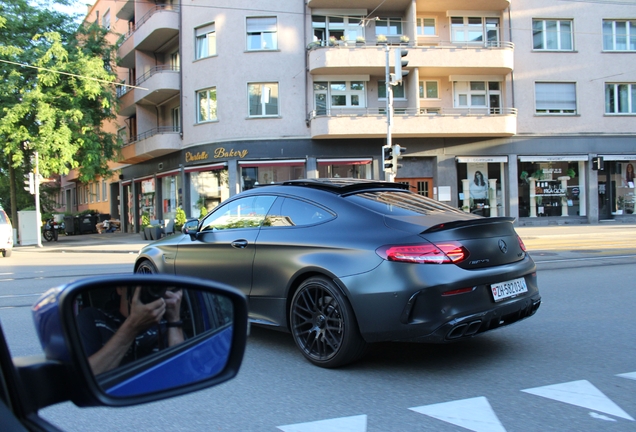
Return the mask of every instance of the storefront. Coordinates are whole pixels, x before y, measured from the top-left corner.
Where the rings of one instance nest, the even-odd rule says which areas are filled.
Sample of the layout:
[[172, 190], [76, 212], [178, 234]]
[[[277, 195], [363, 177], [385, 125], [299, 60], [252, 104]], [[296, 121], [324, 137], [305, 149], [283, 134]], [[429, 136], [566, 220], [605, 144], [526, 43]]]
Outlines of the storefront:
[[[190, 205], [190, 213], [191, 217], [200, 217], [208, 212], [230, 196], [227, 165], [226, 163], [217, 163], [198, 166], [192, 166], [184, 169], [186, 183], [189, 187]], [[182, 201], [179, 205], [184, 205]]]
[[603, 161], [603, 170], [598, 171], [599, 217], [602, 219], [613, 219], [634, 214], [635, 200], [635, 182], [636, 182], [634, 170], [636, 166], [636, 155], [602, 155]]
[[519, 217], [531, 217], [529, 218], [556, 216], [564, 217], [571, 216], [586, 216], [586, 178], [585, 164], [588, 160], [588, 155], [569, 155], [567, 156], [520, 156], [518, 163], [519, 183], [518, 189], [519, 203]]
[[505, 170], [505, 165], [508, 161], [507, 156], [496, 156], [492, 157], [457, 157], [457, 169], [459, 182], [458, 189], [458, 201], [461, 208], [467, 212], [489, 217], [504, 216], [506, 212], [505, 207], [506, 185], [504, 176]]

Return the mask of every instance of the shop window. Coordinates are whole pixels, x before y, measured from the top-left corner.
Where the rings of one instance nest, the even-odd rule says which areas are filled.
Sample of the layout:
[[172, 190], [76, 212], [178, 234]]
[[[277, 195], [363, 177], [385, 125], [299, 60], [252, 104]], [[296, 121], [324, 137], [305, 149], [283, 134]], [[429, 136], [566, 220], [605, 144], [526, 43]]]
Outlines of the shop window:
[[519, 167], [519, 217], [569, 216], [581, 215], [580, 200], [583, 193], [582, 187], [579, 183], [579, 162], [558, 161], [560, 162], [520, 162]]
[[306, 178], [305, 161], [285, 161], [270, 163], [252, 163], [248, 162], [241, 164], [241, 190], [248, 190], [259, 184], [270, 184], [295, 179]]
[[228, 173], [227, 169], [212, 169], [207, 171], [194, 172], [190, 173], [190, 191], [191, 209], [190, 213], [191, 217], [201, 218], [229, 197]]
[[460, 183], [458, 187], [460, 208], [467, 212], [489, 217], [500, 216], [504, 216], [504, 208], [503, 201], [504, 191], [503, 162], [495, 162], [491, 163], [481, 162], [458, 163], [458, 172]]
[[351, 160], [325, 159], [322, 160], [318, 159], [318, 176], [321, 178], [348, 178], [371, 179], [371, 159], [357, 160]]

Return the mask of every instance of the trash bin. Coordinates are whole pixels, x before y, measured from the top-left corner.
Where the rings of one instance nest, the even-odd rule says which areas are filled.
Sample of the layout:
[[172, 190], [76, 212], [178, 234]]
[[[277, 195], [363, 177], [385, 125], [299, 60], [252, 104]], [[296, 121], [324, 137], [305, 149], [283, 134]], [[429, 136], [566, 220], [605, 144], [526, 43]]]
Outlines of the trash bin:
[[79, 234], [85, 234], [96, 233], [97, 215], [93, 214], [88, 214], [79, 217]]
[[64, 216], [65, 233], [68, 235], [73, 235], [78, 234], [79, 229], [79, 222], [78, 218], [68, 215], [70, 216]]

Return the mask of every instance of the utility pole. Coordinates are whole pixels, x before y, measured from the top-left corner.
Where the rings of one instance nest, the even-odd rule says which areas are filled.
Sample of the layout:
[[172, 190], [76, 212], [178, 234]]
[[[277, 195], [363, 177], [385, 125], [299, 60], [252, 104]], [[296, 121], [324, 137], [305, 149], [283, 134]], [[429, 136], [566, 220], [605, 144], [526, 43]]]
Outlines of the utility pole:
[[43, 247], [42, 243], [41, 230], [42, 221], [41, 220], [40, 197], [39, 184], [40, 186], [39, 173], [39, 156], [37, 151], [34, 152], [35, 158], [35, 168], [34, 179], [35, 199], [36, 217], [37, 229], [36, 231], [37, 247]]
[[[392, 134], [393, 112], [393, 92], [391, 83], [389, 54], [390, 50], [388, 43], [385, 47], [386, 60], [385, 73], [386, 103], [387, 125], [387, 135], [386, 144], [387, 148], [391, 148], [392, 144]], [[385, 180], [392, 182], [395, 180], [394, 169], [384, 169], [385, 175]], [[383, 149], [382, 159], [384, 165], [384, 160], [386, 157]]]

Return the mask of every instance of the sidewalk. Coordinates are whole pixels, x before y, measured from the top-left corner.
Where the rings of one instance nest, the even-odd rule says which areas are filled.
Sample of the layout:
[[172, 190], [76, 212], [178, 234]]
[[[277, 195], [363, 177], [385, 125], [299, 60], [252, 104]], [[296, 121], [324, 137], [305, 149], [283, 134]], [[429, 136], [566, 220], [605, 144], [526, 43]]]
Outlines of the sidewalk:
[[[617, 224], [540, 226], [529, 226], [515, 227], [517, 231], [529, 250], [568, 249], [599, 249], [608, 248], [629, 249], [636, 248], [636, 225], [621, 223]], [[26, 251], [51, 252], [89, 252], [112, 253], [132, 253], [137, 254], [139, 250], [153, 241], [144, 240], [137, 234], [117, 232], [113, 233], [60, 236], [57, 242], [47, 242], [42, 239], [42, 249], [34, 245], [22, 246], [16, 245], [13, 252]]]

